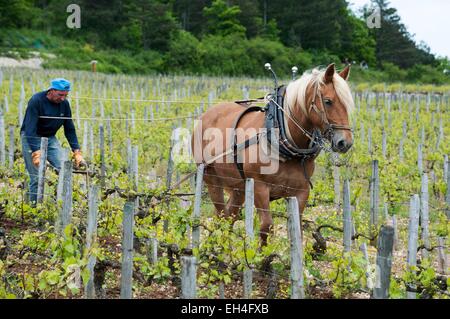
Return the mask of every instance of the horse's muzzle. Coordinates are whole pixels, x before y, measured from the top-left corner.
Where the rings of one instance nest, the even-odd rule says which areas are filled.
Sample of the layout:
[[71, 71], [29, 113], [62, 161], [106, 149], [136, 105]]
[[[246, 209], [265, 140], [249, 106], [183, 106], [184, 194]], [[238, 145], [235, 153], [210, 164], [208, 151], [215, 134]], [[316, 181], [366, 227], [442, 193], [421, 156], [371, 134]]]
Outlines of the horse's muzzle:
[[332, 149], [334, 152], [345, 153], [350, 149], [353, 144], [353, 140], [351, 139], [347, 139], [342, 136], [334, 136], [332, 140]]

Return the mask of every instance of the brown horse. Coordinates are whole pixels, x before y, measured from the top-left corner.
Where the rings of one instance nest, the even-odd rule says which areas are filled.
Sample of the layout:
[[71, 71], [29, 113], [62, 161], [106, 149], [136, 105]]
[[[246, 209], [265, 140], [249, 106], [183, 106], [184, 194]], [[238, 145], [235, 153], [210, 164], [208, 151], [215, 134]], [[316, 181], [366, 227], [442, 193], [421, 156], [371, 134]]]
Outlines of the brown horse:
[[[265, 138], [260, 138], [258, 142], [239, 150], [243, 174], [240, 173], [231, 150], [233, 146], [233, 132], [236, 132], [237, 143], [242, 143], [258, 134], [259, 130], [265, 127], [265, 112], [248, 112], [240, 119], [237, 130], [233, 129], [233, 124], [245, 108], [239, 103], [220, 103], [205, 112], [195, 127], [191, 142], [196, 163], [205, 163], [204, 181], [208, 188], [209, 195], [218, 213], [236, 220], [245, 200], [245, 178], [254, 178], [254, 193], [255, 205], [260, 218], [260, 233], [262, 244], [266, 244], [273, 222], [269, 207], [270, 201], [293, 196], [297, 198], [301, 217], [309, 195], [311, 177], [314, 171], [314, 161], [317, 155], [305, 159], [301, 165], [298, 159], [287, 159], [271, 151]], [[324, 70], [315, 69], [304, 73], [300, 79], [292, 82], [287, 86], [283, 103], [287, 136], [291, 143], [301, 149], [308, 149], [310, 145], [310, 137], [315, 128], [320, 130], [330, 143], [333, 151], [343, 153], [347, 152], [353, 143], [352, 132], [348, 126], [350, 112], [355, 108], [347, 81], [350, 71], [349, 66], [337, 74], [333, 63]], [[229, 195], [229, 200], [225, 202], [224, 189]]]

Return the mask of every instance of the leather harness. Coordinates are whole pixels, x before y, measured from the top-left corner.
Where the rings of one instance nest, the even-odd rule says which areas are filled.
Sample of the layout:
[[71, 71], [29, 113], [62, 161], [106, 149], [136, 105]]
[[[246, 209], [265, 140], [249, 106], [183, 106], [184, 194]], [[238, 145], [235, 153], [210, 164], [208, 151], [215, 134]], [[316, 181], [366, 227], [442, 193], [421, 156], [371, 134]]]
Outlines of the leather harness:
[[[313, 109], [321, 118], [326, 127], [323, 134], [317, 128], [311, 133], [304, 129], [295, 118], [291, 116], [289, 107], [284, 111], [284, 98], [286, 87], [282, 85], [275, 90], [274, 94], [267, 96], [269, 102], [265, 107], [251, 106], [251, 102], [259, 102], [263, 99], [257, 99], [234, 101], [236, 103], [246, 107], [237, 117], [234, 122], [231, 140], [233, 144], [229, 150], [203, 163], [208, 165], [220, 158], [233, 152], [234, 161], [241, 177], [245, 180], [245, 176], [243, 168], [243, 162], [240, 157], [241, 151], [254, 144], [258, 144], [261, 139], [265, 135], [268, 140], [268, 145], [274, 144], [278, 149], [280, 154], [287, 159], [294, 159], [299, 160], [304, 170], [304, 175], [313, 189], [313, 186], [307, 174], [305, 163], [306, 159], [317, 157], [322, 149], [327, 150], [324, 143], [324, 138], [332, 138], [335, 129], [353, 131], [349, 126], [330, 123], [327, 116], [322, 95], [320, 94], [318, 86], [315, 88], [315, 92], [309, 108], [309, 114]], [[244, 115], [251, 112], [265, 112], [265, 125], [266, 131], [263, 133], [259, 133], [247, 140], [238, 144], [237, 141], [236, 129]], [[287, 137], [284, 119], [285, 113], [294, 123], [311, 141], [308, 149], [300, 149]], [[322, 111], [318, 108], [315, 101], [316, 97], [319, 97], [322, 107]], [[276, 130], [280, 132], [278, 139], [272, 139], [271, 137]]]
[[[241, 176], [244, 180], [246, 178], [243, 170], [242, 151], [251, 145], [258, 144], [261, 138], [265, 135], [270, 146], [272, 143], [283, 157], [289, 159], [295, 159], [299, 160], [304, 169], [304, 174], [312, 188], [313, 186], [306, 172], [305, 160], [317, 156], [320, 152], [322, 147], [320, 142], [322, 138], [320, 130], [316, 129], [310, 138], [311, 142], [308, 149], [300, 149], [288, 139], [285, 125], [283, 103], [286, 87], [281, 85], [277, 90], [274, 95], [269, 97], [269, 102], [265, 107], [251, 106], [243, 110], [237, 117], [234, 122], [232, 140], [233, 144], [232, 148], [234, 161]], [[258, 134], [239, 144], [237, 142], [236, 129], [243, 116], [251, 112], [265, 112], [265, 124], [266, 132]], [[234, 102], [242, 105], [255, 100], [238, 101]], [[273, 138], [275, 130], [280, 134], [278, 138]]]

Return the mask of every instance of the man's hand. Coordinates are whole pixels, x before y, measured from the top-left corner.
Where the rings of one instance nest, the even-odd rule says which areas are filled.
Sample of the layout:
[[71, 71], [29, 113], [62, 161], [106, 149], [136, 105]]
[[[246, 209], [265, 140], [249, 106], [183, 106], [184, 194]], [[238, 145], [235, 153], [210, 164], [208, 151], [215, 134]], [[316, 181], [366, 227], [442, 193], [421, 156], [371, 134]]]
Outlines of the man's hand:
[[37, 167], [38, 168], [40, 163], [41, 151], [42, 150], [38, 150], [32, 153], [32, 161], [33, 165]]
[[85, 161], [82, 156], [81, 151], [78, 149], [73, 151], [73, 158], [75, 162], [75, 166], [77, 169], [83, 167], [84, 169], [87, 165]]

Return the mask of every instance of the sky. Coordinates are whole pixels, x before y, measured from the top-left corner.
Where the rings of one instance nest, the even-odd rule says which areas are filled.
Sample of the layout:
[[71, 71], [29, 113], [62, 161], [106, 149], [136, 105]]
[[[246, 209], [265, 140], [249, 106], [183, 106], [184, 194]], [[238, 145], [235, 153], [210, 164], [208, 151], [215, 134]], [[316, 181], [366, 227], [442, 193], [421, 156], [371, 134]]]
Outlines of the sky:
[[[414, 36], [416, 43], [423, 41], [429, 46], [432, 53], [442, 57], [446, 56], [450, 58], [450, 19], [449, 15], [450, 9], [450, 0], [389, 0], [390, 7], [397, 8], [397, 14], [400, 16], [403, 23], [407, 28], [408, 32]], [[346, 0], [350, 3], [350, 7], [355, 11], [370, 3], [370, 0]]]

